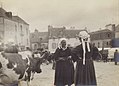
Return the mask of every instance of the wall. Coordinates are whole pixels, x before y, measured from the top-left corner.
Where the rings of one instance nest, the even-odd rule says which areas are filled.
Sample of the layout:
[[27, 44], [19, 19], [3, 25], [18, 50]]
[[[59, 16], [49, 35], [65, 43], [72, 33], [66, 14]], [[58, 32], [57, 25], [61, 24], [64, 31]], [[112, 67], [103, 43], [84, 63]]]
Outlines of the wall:
[[48, 50], [52, 53], [54, 53], [58, 46], [59, 40], [60, 39], [49, 39], [48, 44]]
[[[106, 39], [104, 40], [95, 40], [90, 42], [93, 44], [95, 44], [96, 47], [100, 48], [104, 47], [107, 48], [111, 47], [110, 41], [112, 40], [110, 39]], [[107, 42], [108, 42], [108, 43], [107, 44]]]
[[102, 32], [102, 31], [98, 33], [91, 34], [91, 41], [96, 40], [101, 40], [108, 39], [112, 39], [114, 35], [113, 36], [113, 32], [108, 31], [110, 32], [106, 31], [108, 32]]
[[[59, 39], [49, 39], [48, 46], [49, 51], [52, 53], [54, 53], [57, 48], [59, 45]], [[71, 38], [67, 39], [67, 41], [68, 47], [70, 44], [70, 47], [77, 47], [75, 46], [80, 45], [80, 41], [78, 39], [74, 38]]]
[[0, 17], [0, 42], [3, 42], [4, 33], [3, 24], [3, 19], [4, 18]]
[[9, 39], [10, 39], [14, 40], [15, 44], [18, 44], [19, 46], [23, 46], [27, 47], [25, 46], [30, 46], [29, 35], [29, 25], [17, 22], [13, 21], [9, 19], [4, 19], [4, 25], [3, 23], [4, 27], [4, 42], [7, 43]]
[[79, 39], [75, 38], [70, 38], [68, 39], [67, 40], [68, 44], [72, 47], [75, 47], [80, 44], [80, 43]]
[[115, 38], [119, 38], [119, 31], [117, 32], [115, 32]]

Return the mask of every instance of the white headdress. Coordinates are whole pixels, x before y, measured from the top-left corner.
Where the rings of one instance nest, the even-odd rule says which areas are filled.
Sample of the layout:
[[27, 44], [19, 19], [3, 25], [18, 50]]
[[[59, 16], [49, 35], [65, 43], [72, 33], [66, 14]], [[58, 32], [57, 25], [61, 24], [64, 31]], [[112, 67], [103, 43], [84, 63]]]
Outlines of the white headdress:
[[[90, 43], [90, 34], [89, 36], [88, 32], [84, 31], [81, 31], [79, 34], [80, 39], [81, 37], [83, 51], [83, 65], [85, 65], [85, 52], [86, 54], [85, 46], [85, 42], [87, 44], [88, 52], [90, 52], [89, 41]], [[86, 39], [88, 40], [85, 40]]]
[[[67, 47], [67, 39], [65, 38], [61, 38], [60, 40], [59, 38], [58, 48], [61, 49], [61, 48], [65, 50]], [[62, 48], [61, 43], [64, 39], [66, 42], [66, 48]]]

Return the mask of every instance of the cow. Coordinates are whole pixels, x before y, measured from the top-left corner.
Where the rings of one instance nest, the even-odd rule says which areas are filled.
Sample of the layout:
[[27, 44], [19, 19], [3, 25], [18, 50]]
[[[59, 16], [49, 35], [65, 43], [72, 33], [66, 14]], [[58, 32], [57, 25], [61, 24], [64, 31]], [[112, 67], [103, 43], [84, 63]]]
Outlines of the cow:
[[[41, 63], [47, 62], [47, 57], [48, 59], [49, 53], [46, 51], [41, 53], [37, 52], [33, 52], [32, 57], [33, 58], [29, 58], [31, 62], [31, 75], [32, 73], [31, 77], [31, 81], [34, 77], [34, 74], [37, 73], [39, 73], [43, 71], [40, 69], [38, 69], [39, 65], [43, 64]], [[47, 64], [48, 63], [46, 63], [46, 64]]]
[[42, 61], [42, 63], [46, 63], [48, 66], [48, 61], [50, 64], [50, 57], [49, 59], [50, 55], [50, 52], [49, 51], [42, 48], [38, 48], [37, 51], [33, 52], [32, 58], [33, 56], [33, 58], [37, 58], [37, 57], [41, 59]]
[[7, 53], [3, 52], [5, 53], [0, 53], [0, 84], [3, 84], [3, 86], [5, 85], [5, 86], [9, 85], [7, 86], [18, 86], [18, 83], [19, 85], [21, 81], [27, 81], [27, 86], [29, 86], [29, 83], [31, 79], [31, 74], [33, 70], [34, 66], [37, 70], [38, 71], [34, 70], [38, 73], [41, 73], [41, 71], [40, 67], [41, 63], [39, 59], [36, 60], [36, 63], [34, 63], [34, 60], [30, 58], [26, 57], [23, 56], [23, 55], [16, 53]]

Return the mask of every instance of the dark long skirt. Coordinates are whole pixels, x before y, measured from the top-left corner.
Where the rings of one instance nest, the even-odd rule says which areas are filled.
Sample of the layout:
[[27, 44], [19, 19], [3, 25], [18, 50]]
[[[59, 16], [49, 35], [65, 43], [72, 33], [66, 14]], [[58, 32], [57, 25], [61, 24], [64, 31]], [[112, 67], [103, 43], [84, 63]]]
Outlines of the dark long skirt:
[[83, 60], [79, 60], [77, 63], [76, 67], [75, 80], [75, 85], [78, 86], [97, 86], [96, 80], [95, 71], [93, 63], [93, 61], [89, 59], [88, 60], [87, 58], [86, 63], [87, 64], [83, 65]]
[[119, 62], [119, 53], [115, 54], [114, 60], [115, 62]]
[[55, 74], [55, 78], [54, 85], [58, 86], [69, 85], [73, 84], [74, 82], [74, 67], [72, 62], [66, 61], [60, 61], [56, 62]]

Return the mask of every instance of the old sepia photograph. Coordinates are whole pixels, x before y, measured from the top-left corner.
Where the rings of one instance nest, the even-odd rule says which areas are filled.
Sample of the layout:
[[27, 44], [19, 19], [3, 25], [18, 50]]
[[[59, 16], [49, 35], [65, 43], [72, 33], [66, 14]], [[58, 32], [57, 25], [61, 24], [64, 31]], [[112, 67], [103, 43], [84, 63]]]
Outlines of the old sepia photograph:
[[119, 0], [0, 0], [0, 86], [119, 86]]

